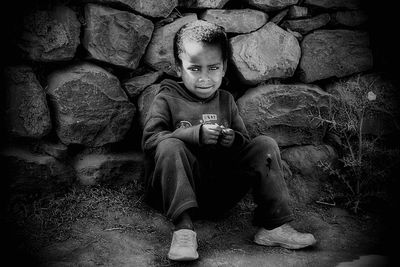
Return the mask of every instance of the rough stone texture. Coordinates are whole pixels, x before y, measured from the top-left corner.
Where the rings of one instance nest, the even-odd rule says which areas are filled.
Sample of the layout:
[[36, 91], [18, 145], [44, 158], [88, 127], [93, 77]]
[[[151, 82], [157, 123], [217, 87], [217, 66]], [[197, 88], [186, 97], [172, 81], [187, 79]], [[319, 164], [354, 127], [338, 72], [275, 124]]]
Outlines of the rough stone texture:
[[271, 22], [275, 23], [276, 25], [280, 25], [281, 21], [286, 17], [289, 11], [289, 8], [287, 8], [277, 13], [270, 21]]
[[305, 146], [295, 146], [282, 150], [281, 154], [282, 158], [288, 165], [293, 174], [287, 181], [289, 189], [293, 198], [303, 203], [310, 203], [320, 198], [323, 194], [324, 189], [323, 185], [327, 183], [328, 175], [319, 165], [320, 161], [335, 164], [338, 158], [336, 151], [330, 145], [320, 145], [318, 146], [309, 145]]
[[247, 1], [249, 4], [250, 5], [266, 11], [274, 11], [278, 10], [283, 9], [286, 7], [297, 4], [298, 2], [298, 0], [247, 0]]
[[204, 9], [219, 9], [223, 7], [229, 0], [179, 0], [179, 6], [187, 8]]
[[294, 31], [293, 31], [289, 29], [285, 29], [294, 36], [299, 42], [303, 39], [303, 35], [301, 33]]
[[[364, 119], [362, 131], [365, 134], [371, 134], [377, 136], [392, 134], [400, 130], [399, 121], [400, 123], [400, 93], [394, 82], [379, 73], [370, 73], [339, 80], [327, 85], [325, 90], [335, 96], [343, 95], [346, 102], [353, 107], [355, 107], [357, 102], [362, 102], [371, 108], [366, 112]], [[368, 99], [368, 92], [372, 92], [376, 95], [376, 99], [372, 101]]]
[[65, 145], [59, 142], [56, 143], [45, 140], [41, 140], [37, 146], [36, 145], [36, 150], [41, 154], [45, 154], [53, 157], [59, 160], [67, 160], [68, 156], [68, 146]]
[[20, 147], [6, 147], [0, 153], [0, 157], [7, 170], [4, 170], [8, 177], [3, 176], [9, 187], [9, 191], [13, 196], [22, 195], [48, 196], [57, 193], [62, 192], [72, 185], [75, 180], [74, 172], [72, 168], [66, 164], [48, 155], [34, 154], [28, 150]]
[[318, 125], [316, 118], [319, 114], [324, 115], [328, 113], [331, 95], [321, 90], [318, 86], [313, 85], [295, 84], [293, 85], [263, 85], [247, 90], [243, 96], [238, 99], [237, 103], [239, 111], [250, 134], [253, 137], [260, 135], [267, 135], [272, 137], [277, 141], [280, 146], [300, 145], [313, 144], [320, 144], [324, 135], [325, 129]]
[[144, 53], [147, 46], [150, 41], [154, 27], [151, 21], [140, 16], [132, 13], [92, 4], [88, 4], [85, 8], [86, 26], [84, 34], [83, 45], [88, 51], [91, 58], [127, 68], [134, 69], [138, 66], [140, 60]]
[[5, 94], [6, 98], [4, 107], [5, 111], [4, 116], [7, 132], [14, 136], [35, 138], [39, 138], [43, 137], [49, 133], [52, 127], [50, 115], [46, 99], [45, 92], [36, 77], [31, 67], [23, 65], [8, 67], [3, 72], [6, 84], [5, 89]]
[[156, 29], [153, 33], [152, 39], [147, 48], [144, 58], [144, 62], [157, 70], [161, 70], [168, 74], [176, 77], [177, 75], [173, 53], [173, 40], [176, 33], [182, 26], [192, 21], [197, 20], [197, 14], [190, 14], [176, 20], [171, 23]]
[[74, 11], [65, 6], [57, 6], [50, 10], [36, 10], [29, 14], [24, 20], [24, 28], [19, 40], [18, 41], [18, 45], [25, 53], [27, 58], [34, 61], [44, 62], [65, 61], [74, 58], [76, 49], [80, 43], [80, 24]]
[[294, 19], [301, 18], [305, 17], [309, 15], [309, 9], [307, 7], [299, 6], [293, 5], [295, 6], [290, 6], [288, 14], [288, 16], [290, 19]]
[[56, 124], [57, 135], [64, 144], [80, 144], [88, 146], [98, 146], [119, 141], [124, 137], [125, 133], [129, 130], [135, 110], [134, 104], [130, 103], [117, 78], [103, 69], [95, 65], [87, 63], [81, 63], [62, 70], [56, 71], [50, 74], [48, 78], [48, 83], [47, 92], [50, 98], [53, 109], [53, 113]]
[[134, 77], [124, 82], [122, 86], [125, 90], [129, 96], [131, 98], [135, 98], [139, 96], [144, 89], [154, 83], [162, 76], [163, 72], [161, 71], [156, 71], [154, 72], [150, 72], [143, 75]]
[[137, 103], [138, 110], [139, 116], [139, 124], [141, 129], [143, 129], [147, 114], [151, 104], [155, 96], [159, 90], [160, 88], [160, 84], [153, 84], [145, 89], [139, 97]]
[[172, 11], [178, 4], [178, 0], [82, 0], [85, 2], [97, 3], [106, 4], [110, 4], [118, 6], [122, 6], [127, 7], [143, 15], [152, 17], [157, 18], [161, 17], [165, 18], [169, 16]]
[[270, 22], [257, 31], [249, 34], [240, 35], [229, 39], [232, 53], [232, 61], [238, 72], [239, 76], [243, 83], [254, 85], [271, 78], [284, 78], [291, 77], [296, 69], [301, 55], [300, 47], [296, 38], [291, 34]]
[[342, 8], [353, 9], [359, 9], [361, 6], [362, 0], [305, 0], [303, 4], [305, 5], [309, 5], [328, 9]]
[[216, 24], [220, 26], [224, 27], [225, 31], [229, 33], [248, 33], [256, 30], [263, 26], [268, 20], [268, 15], [265, 13], [257, 10], [247, 9], [224, 10], [222, 9], [212, 9], [204, 12], [200, 17], [202, 19]]
[[282, 165], [283, 175], [286, 182], [290, 179], [291, 179], [292, 175], [293, 175], [292, 170], [291, 172], [289, 165], [285, 162], [287, 161], [282, 160]]
[[322, 27], [329, 23], [330, 19], [330, 15], [326, 13], [325, 14], [321, 14], [314, 17], [305, 19], [287, 20], [286, 21], [282, 23], [281, 27], [286, 28], [288, 28], [293, 31], [298, 32], [302, 34], [306, 34], [311, 31]]
[[368, 16], [366, 12], [361, 10], [354, 10], [352, 11], [340, 11], [336, 12], [331, 15], [332, 21], [335, 25], [337, 24], [346, 26], [353, 27], [359, 26], [365, 24], [368, 20]]
[[302, 56], [299, 65], [300, 76], [300, 80], [307, 83], [331, 77], [342, 77], [364, 71], [369, 70], [373, 65], [373, 57], [371, 49], [369, 47], [369, 36], [367, 32], [344, 30], [318, 30], [306, 36], [301, 43]]
[[91, 154], [78, 157], [74, 162], [74, 167], [79, 183], [83, 185], [91, 185], [109, 183], [115, 184], [132, 182], [134, 181], [138, 182], [141, 177], [143, 171], [143, 155], [138, 152], [129, 152], [131, 153], [109, 154]]
[[324, 179], [328, 177], [328, 173], [324, 172], [322, 168], [318, 167], [318, 164], [320, 161], [334, 164], [338, 157], [336, 152], [332, 146], [324, 144], [316, 146], [312, 145], [300, 146], [295, 146], [287, 148], [282, 150], [281, 155], [283, 160], [289, 165], [292, 172], [297, 172], [301, 173], [303, 177], [311, 179]]

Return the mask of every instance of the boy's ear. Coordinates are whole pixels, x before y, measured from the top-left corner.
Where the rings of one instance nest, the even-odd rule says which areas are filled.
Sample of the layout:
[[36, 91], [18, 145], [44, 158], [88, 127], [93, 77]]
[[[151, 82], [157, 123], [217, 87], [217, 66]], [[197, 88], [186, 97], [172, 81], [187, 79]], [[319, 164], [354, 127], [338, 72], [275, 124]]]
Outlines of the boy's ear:
[[182, 73], [182, 69], [180, 65], [181, 64], [176, 63], [175, 67], [176, 65], [176, 72], [179, 78], [180, 76], [181, 78]]
[[223, 77], [226, 73], [227, 69], [227, 60], [225, 60], [223, 64]]

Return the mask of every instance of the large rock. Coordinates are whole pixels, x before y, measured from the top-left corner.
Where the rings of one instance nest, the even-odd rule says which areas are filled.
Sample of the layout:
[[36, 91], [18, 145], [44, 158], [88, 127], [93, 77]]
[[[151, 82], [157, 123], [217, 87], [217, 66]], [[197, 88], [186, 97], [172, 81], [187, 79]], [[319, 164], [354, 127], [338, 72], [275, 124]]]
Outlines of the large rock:
[[280, 146], [315, 144], [320, 144], [324, 135], [325, 129], [319, 124], [318, 115], [325, 116], [329, 111], [331, 95], [325, 92], [315, 85], [294, 84], [292, 85], [263, 85], [247, 90], [243, 96], [239, 98], [237, 102], [239, 111], [251, 136], [266, 135], [270, 136], [276, 140]]
[[161, 17], [165, 18], [168, 17], [173, 10], [178, 4], [178, 0], [83, 0], [83, 2], [98, 3], [108, 5], [123, 6], [135, 11], [143, 15], [152, 17], [157, 18]]
[[232, 54], [232, 61], [242, 82], [254, 85], [271, 78], [284, 78], [291, 77], [294, 73], [298, 65], [301, 54], [300, 46], [297, 40], [294, 36], [273, 23], [269, 22], [260, 29], [253, 33], [241, 35], [231, 38], [230, 42]]
[[4, 171], [7, 177], [3, 176], [9, 187], [9, 192], [12, 196], [27, 195], [38, 197], [44, 197], [48, 195], [64, 192], [75, 180], [74, 170], [68, 165], [48, 155], [38, 154], [33, 153], [28, 150], [21, 147], [8, 147], [0, 151], [1, 160], [6, 168]]
[[201, 19], [211, 22], [223, 27], [226, 32], [233, 33], [248, 33], [256, 30], [263, 26], [268, 20], [268, 15], [265, 13], [257, 10], [247, 9], [233, 9], [229, 10], [217, 9], [210, 9], [201, 14]]
[[61, 61], [65, 61], [74, 58], [76, 50], [80, 42], [80, 24], [76, 15], [69, 7], [63, 6], [57, 6], [52, 9], [46, 10], [36, 10], [25, 17], [23, 25], [23, 31], [18, 42], [18, 46], [25, 52], [27, 58], [34, 61], [46, 62]]
[[139, 76], [135, 76], [135, 77], [129, 79], [123, 83], [123, 87], [129, 96], [131, 98], [135, 98], [139, 96], [146, 88], [152, 84], [153, 84], [163, 75], [163, 71], [156, 71], [154, 72], [150, 72]]
[[288, 20], [282, 23], [281, 27], [286, 28], [288, 28], [293, 31], [298, 32], [302, 34], [306, 34], [311, 31], [322, 27], [329, 23], [330, 19], [330, 15], [326, 13], [324, 13], [311, 18]]
[[9, 67], [5, 69], [3, 74], [5, 79], [5, 107], [4, 118], [6, 125], [7, 132], [14, 136], [36, 138], [41, 138], [48, 134], [52, 127], [49, 109], [48, 108], [45, 92], [36, 77], [31, 67], [22, 65]]
[[79, 183], [83, 185], [94, 185], [102, 183], [122, 184], [130, 182], [139, 182], [144, 170], [143, 167], [143, 155], [138, 152], [132, 152], [130, 153], [95, 154], [91, 154], [80, 156], [74, 160], [74, 167]]
[[151, 38], [154, 27], [153, 23], [149, 20], [138, 15], [128, 12], [92, 4], [88, 4], [85, 8], [86, 26], [84, 34], [83, 45], [89, 53], [89, 57], [98, 60], [110, 63], [119, 66], [134, 69], [138, 66], [140, 61]]
[[173, 52], [173, 40], [176, 33], [182, 26], [190, 22], [197, 20], [197, 14], [191, 14], [175, 20], [171, 23], [156, 29], [153, 34], [151, 41], [147, 48], [146, 53], [144, 57], [144, 62], [148, 65], [158, 70], [161, 70], [168, 74], [173, 76], [177, 76], [176, 68], [175, 63]]
[[289, 166], [292, 173], [287, 179], [288, 186], [292, 196], [297, 200], [304, 203], [310, 203], [322, 197], [324, 192], [324, 187], [328, 182], [329, 173], [325, 172], [320, 166], [320, 162], [328, 163], [334, 166], [337, 162], [338, 156], [335, 150], [329, 145], [322, 144], [317, 146], [310, 145], [304, 146], [296, 146], [285, 149], [281, 151], [282, 158]]
[[247, 0], [247, 1], [249, 4], [250, 5], [269, 12], [270, 11], [274, 11], [286, 8], [287, 7], [292, 5], [296, 5], [299, 1], [300, 0]]
[[373, 65], [373, 57], [371, 49], [369, 47], [369, 38], [368, 33], [359, 31], [341, 30], [318, 30], [306, 36], [301, 43], [302, 56], [299, 64], [300, 80], [307, 83], [332, 77], [342, 77], [371, 69]]
[[340, 11], [333, 13], [331, 14], [332, 22], [335, 25], [342, 25], [350, 27], [356, 27], [365, 24], [368, 20], [368, 16], [367, 12], [360, 10], [348, 10], [344, 11]]
[[56, 71], [52, 73], [48, 76], [48, 83], [47, 92], [50, 97], [58, 136], [64, 144], [79, 144], [89, 146], [101, 146], [108, 143], [119, 142], [130, 128], [135, 109], [134, 105], [128, 101], [128, 97], [120, 86], [119, 80], [114, 76], [103, 69], [95, 65], [87, 63], [81, 63], [62, 70]]

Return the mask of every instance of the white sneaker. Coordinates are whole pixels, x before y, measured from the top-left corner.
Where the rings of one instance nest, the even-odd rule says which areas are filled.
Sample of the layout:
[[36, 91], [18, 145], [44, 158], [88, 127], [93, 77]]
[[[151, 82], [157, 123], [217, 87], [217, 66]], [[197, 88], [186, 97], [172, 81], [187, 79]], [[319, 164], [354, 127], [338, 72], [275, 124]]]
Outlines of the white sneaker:
[[198, 259], [199, 256], [197, 250], [198, 244], [197, 246], [196, 232], [188, 229], [182, 229], [174, 232], [168, 256], [169, 260], [180, 261], [189, 261]]
[[267, 230], [262, 228], [257, 232], [254, 238], [254, 242], [260, 245], [269, 246], [279, 246], [290, 249], [299, 249], [316, 244], [316, 240], [312, 234], [308, 233], [301, 233], [297, 231], [287, 224], [281, 226], [271, 230]]

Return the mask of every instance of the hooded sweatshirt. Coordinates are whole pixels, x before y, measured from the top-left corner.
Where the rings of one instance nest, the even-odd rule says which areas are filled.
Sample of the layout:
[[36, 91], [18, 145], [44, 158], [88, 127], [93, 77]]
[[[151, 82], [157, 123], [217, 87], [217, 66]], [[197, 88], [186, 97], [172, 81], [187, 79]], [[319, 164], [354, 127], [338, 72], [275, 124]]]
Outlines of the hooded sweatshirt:
[[206, 99], [199, 98], [186, 89], [183, 83], [178, 83], [170, 79], [166, 79], [161, 82], [161, 87], [159, 91], [156, 95], [151, 105], [145, 121], [142, 140], [142, 147], [145, 152], [152, 152], [163, 139], [170, 138], [177, 138], [188, 144], [196, 146], [204, 146], [201, 143], [201, 126], [204, 124], [217, 124], [234, 130], [235, 137], [232, 149], [240, 149], [249, 142], [249, 136], [242, 119], [239, 114], [236, 104], [232, 95], [228, 92], [224, 90], [218, 89], [213, 95]]

